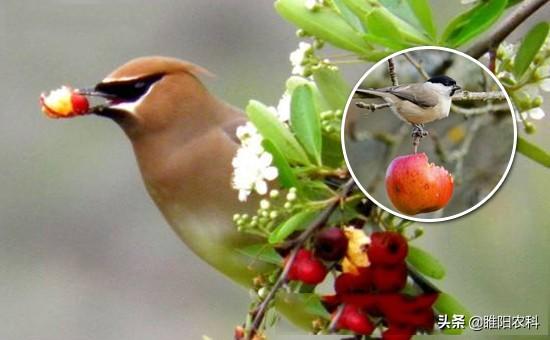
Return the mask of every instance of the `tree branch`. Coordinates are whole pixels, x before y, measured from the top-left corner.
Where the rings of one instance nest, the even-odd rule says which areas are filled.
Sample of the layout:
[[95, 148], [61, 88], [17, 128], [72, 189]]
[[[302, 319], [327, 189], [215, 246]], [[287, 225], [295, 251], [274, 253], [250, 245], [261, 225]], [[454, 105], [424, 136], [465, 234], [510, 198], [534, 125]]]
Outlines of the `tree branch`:
[[453, 102], [460, 101], [477, 101], [498, 100], [506, 100], [504, 93], [500, 91], [480, 92], [461, 91], [454, 94], [452, 98]]
[[484, 106], [468, 108], [464, 108], [454, 104], [451, 106], [451, 110], [455, 113], [464, 115], [465, 116], [472, 116], [477, 115], [484, 114], [488, 112], [494, 112], [510, 110], [508, 102], [496, 104], [490, 103]]
[[476, 59], [478, 59], [491, 49], [490, 48], [498, 46], [512, 31], [537, 10], [550, 0], [524, 0], [504, 19], [497, 24], [494, 30], [481, 39], [474, 43], [470, 48], [466, 50], [466, 53]]
[[253, 321], [250, 329], [247, 335], [246, 339], [251, 340], [260, 327], [270, 303], [274, 298], [279, 289], [282, 287], [287, 280], [287, 276], [294, 261], [297, 253], [310, 236], [318, 229], [323, 226], [341, 202], [344, 199], [348, 196], [355, 185], [353, 178], [351, 178], [341, 186], [341, 191], [334, 199], [310, 224], [293, 242], [293, 247], [289, 255], [283, 270], [267, 295], [253, 313]]
[[399, 84], [398, 79], [395, 72], [395, 66], [391, 57], [387, 60], [388, 64], [388, 69], [391, 81], [393, 86], [398, 86]]
[[366, 109], [372, 112], [373, 112], [376, 110], [384, 108], [392, 106], [390, 105], [392, 104], [385, 102], [387, 103], [378, 104], [361, 102], [357, 102], [356, 105], [359, 108]]
[[425, 80], [429, 79], [430, 77], [421, 64], [415, 59], [407, 53], [403, 53], [404, 57], [413, 65], [422, 76]]

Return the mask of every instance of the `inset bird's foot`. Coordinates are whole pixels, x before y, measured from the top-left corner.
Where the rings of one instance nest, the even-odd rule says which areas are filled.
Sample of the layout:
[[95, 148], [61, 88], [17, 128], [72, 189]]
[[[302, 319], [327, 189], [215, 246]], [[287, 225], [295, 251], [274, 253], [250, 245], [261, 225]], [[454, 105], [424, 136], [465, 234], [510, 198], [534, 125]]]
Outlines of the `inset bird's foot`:
[[413, 129], [411, 134], [413, 147], [414, 149], [414, 153], [417, 153], [418, 147], [420, 143], [420, 140], [428, 135], [428, 131], [424, 129], [423, 124], [413, 124]]
[[427, 130], [425, 130], [423, 124], [413, 124], [413, 128], [411, 136], [414, 138], [421, 138], [425, 137], [429, 134]]

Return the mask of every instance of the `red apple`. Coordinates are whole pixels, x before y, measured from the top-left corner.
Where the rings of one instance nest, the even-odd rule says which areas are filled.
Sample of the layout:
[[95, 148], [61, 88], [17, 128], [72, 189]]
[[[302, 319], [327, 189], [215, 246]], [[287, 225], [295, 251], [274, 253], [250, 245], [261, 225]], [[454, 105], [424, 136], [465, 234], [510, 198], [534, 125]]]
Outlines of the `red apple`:
[[408, 215], [414, 215], [438, 210], [446, 206], [452, 195], [454, 185], [453, 178], [446, 169], [428, 162], [428, 157], [423, 153], [419, 153], [397, 157], [391, 162], [387, 170], [385, 182], [387, 194], [390, 200], [397, 210]]

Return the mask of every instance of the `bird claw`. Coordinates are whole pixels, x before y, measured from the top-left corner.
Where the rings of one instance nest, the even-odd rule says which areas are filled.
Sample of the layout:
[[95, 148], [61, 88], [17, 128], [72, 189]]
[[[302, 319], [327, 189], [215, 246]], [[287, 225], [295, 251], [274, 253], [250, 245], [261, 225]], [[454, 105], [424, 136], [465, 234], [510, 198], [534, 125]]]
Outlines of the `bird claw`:
[[413, 147], [414, 149], [414, 153], [416, 153], [418, 149], [419, 143], [420, 145], [420, 140], [428, 135], [428, 131], [423, 128], [423, 125], [419, 124], [414, 124], [414, 126], [411, 134]]

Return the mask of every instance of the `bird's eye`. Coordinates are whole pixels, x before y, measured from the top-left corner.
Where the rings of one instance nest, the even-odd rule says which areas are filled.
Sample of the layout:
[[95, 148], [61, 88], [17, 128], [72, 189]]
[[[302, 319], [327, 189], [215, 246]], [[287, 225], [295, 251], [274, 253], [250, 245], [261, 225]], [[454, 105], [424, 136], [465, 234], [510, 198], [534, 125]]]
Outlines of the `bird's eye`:
[[96, 84], [95, 90], [110, 95], [121, 101], [128, 102], [138, 101], [144, 94], [146, 94], [150, 87], [158, 81], [165, 75], [162, 74], [155, 74], [130, 80], [114, 81]]

